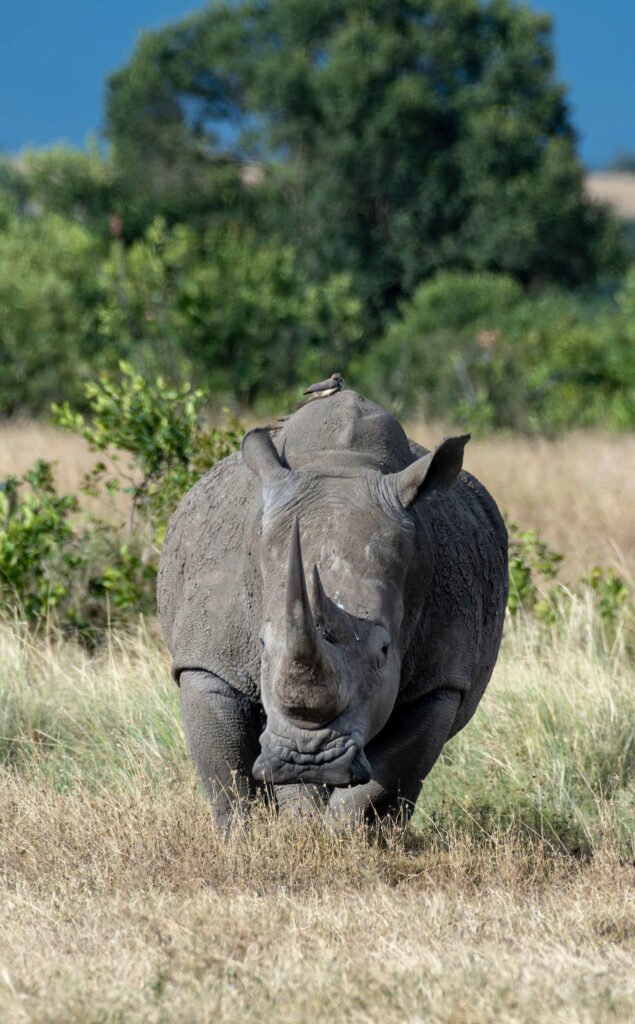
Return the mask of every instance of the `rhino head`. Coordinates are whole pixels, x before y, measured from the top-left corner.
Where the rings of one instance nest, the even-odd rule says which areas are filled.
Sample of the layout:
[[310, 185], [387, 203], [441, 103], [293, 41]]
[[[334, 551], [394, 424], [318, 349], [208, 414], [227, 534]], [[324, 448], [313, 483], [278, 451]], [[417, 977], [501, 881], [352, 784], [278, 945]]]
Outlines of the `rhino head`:
[[425, 526], [416, 528], [411, 508], [417, 498], [452, 486], [461, 468], [463, 449], [468, 437], [448, 438], [435, 450], [395, 474], [382, 474], [371, 464], [357, 465], [353, 453], [333, 453], [331, 468], [292, 470], [281, 460], [266, 429], [248, 432], [243, 443], [243, 459], [260, 479], [263, 501], [260, 566], [262, 576], [261, 697], [268, 720], [252, 775], [273, 785], [308, 782], [337, 787], [369, 782], [373, 770], [363, 750], [388, 721], [399, 693], [403, 657], [419, 621], [431, 581], [433, 562], [432, 546]]

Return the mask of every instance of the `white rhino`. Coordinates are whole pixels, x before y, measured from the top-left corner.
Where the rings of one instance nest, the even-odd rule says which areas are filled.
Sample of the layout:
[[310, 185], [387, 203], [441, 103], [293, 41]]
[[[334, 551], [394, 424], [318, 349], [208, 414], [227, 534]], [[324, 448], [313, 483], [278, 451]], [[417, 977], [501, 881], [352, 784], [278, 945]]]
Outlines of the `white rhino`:
[[328, 819], [407, 817], [445, 742], [470, 720], [490, 678], [501, 641], [508, 582], [506, 529], [494, 501], [476, 479], [460, 469], [467, 436], [446, 438], [432, 453], [409, 441], [395, 418], [353, 391], [344, 391], [299, 409], [279, 430], [257, 429], [245, 435], [241, 452], [221, 461], [189, 491], [171, 521], [162, 553], [158, 585], [159, 610], [178, 683], [187, 744], [219, 824], [226, 824], [263, 785], [280, 805], [299, 806], [307, 799], [322, 804]]

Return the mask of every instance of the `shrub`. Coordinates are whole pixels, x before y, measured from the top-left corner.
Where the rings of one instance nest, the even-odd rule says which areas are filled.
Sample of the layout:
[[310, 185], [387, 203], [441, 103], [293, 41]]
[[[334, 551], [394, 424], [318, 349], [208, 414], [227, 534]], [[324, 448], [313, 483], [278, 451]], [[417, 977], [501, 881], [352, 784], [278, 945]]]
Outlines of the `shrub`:
[[[111, 494], [123, 489], [130, 497], [129, 526], [131, 530], [140, 518], [147, 539], [157, 548], [161, 543], [167, 522], [181, 497], [207, 469], [239, 447], [241, 430], [237, 420], [230, 420], [226, 428], [221, 429], [204, 426], [199, 415], [206, 396], [201, 389], [192, 390], [189, 385], [174, 389], [160, 377], [151, 385], [127, 363], [120, 362], [120, 377], [114, 378], [104, 374], [96, 381], [88, 382], [85, 391], [90, 416], [74, 411], [68, 403], [53, 406], [55, 422], [79, 434], [88, 442], [92, 450], [105, 456], [106, 461], [99, 460], [85, 481], [85, 490], [92, 495], [102, 488]], [[125, 469], [129, 479], [124, 485], [121, 463], [123, 452], [131, 457]]]
[[532, 617], [549, 631], [558, 631], [572, 619], [572, 605], [586, 597], [594, 609], [590, 618], [599, 629], [598, 648], [605, 651], [617, 644], [628, 655], [635, 654], [635, 603], [630, 589], [624, 580], [613, 570], [597, 566], [573, 588], [565, 586], [558, 577], [562, 555], [550, 549], [535, 529], [521, 530], [512, 522], [508, 524], [509, 538], [509, 589], [508, 610], [514, 618], [521, 612]]
[[60, 495], [55, 490], [51, 465], [40, 458], [22, 478], [8, 477], [0, 487], [0, 608], [11, 613], [16, 609], [35, 627], [50, 623], [58, 626], [65, 632], [77, 632], [91, 645], [108, 624], [122, 622], [132, 613], [147, 612], [153, 608], [154, 565], [144, 555], [137, 537], [122, 543], [119, 531], [111, 525], [81, 514], [77, 497], [70, 495]]
[[564, 560], [562, 555], [550, 549], [535, 529], [521, 530], [514, 522], [508, 522], [509, 538], [509, 574], [510, 580], [508, 606], [510, 613], [515, 614], [520, 608], [531, 611], [540, 610], [542, 599], [539, 593], [537, 577], [542, 580], [553, 580], [557, 576], [559, 564]]
[[78, 401], [88, 372], [87, 362], [93, 349], [97, 326], [95, 317], [98, 250], [94, 239], [82, 225], [70, 222], [57, 215], [49, 214], [34, 221], [11, 217], [0, 235], [0, 359], [3, 369], [0, 385], [0, 415], [40, 412], [61, 394]]
[[82, 223], [103, 240], [112, 234], [116, 216], [122, 205], [122, 190], [119, 176], [111, 160], [102, 156], [96, 141], [92, 141], [86, 150], [75, 149], [65, 145], [55, 145], [49, 148], [23, 151], [20, 157], [21, 189], [28, 198], [30, 207], [51, 213], [56, 213], [70, 220]]
[[56, 494], [51, 465], [40, 459], [23, 478], [9, 477], [0, 488], [0, 605], [6, 612], [18, 607], [35, 627], [49, 621], [66, 631], [76, 632], [93, 645], [108, 625], [123, 624], [141, 612], [153, 611], [158, 550], [170, 515], [184, 492], [211, 466], [238, 447], [240, 426], [232, 421], [226, 429], [206, 428], [199, 419], [204, 393], [186, 388], [172, 389], [159, 379], [153, 386], [124, 363], [118, 380], [106, 376], [85, 386], [91, 420], [67, 405], [55, 408], [57, 421], [81, 434], [102, 457], [85, 481], [84, 490], [92, 494], [100, 491], [112, 494], [123, 489], [130, 497], [129, 523], [112, 524], [82, 513], [76, 496]]
[[477, 428], [509, 428], [549, 433], [569, 427], [603, 424], [620, 430], [635, 426], [635, 360], [631, 322], [634, 290], [631, 276], [617, 299], [584, 298], [552, 289], [529, 297], [509, 276], [490, 274], [444, 273], [417, 289], [411, 302], [402, 307], [402, 315], [356, 369], [360, 380], [370, 388], [377, 381], [381, 398], [404, 409], [422, 408], [428, 415], [457, 420]]
[[55, 491], [50, 465], [40, 458], [22, 478], [11, 476], [4, 480], [0, 488], [0, 592], [4, 603], [16, 601], [30, 622], [42, 619], [67, 596], [66, 577], [76, 568], [78, 556], [73, 544], [75, 537], [69, 515], [79, 507], [74, 496], [59, 496]]
[[209, 229], [202, 240], [186, 226], [168, 227], [165, 221], [157, 218], [143, 237], [128, 247], [114, 241], [100, 274], [104, 297], [98, 312], [103, 346], [102, 366], [110, 367], [113, 353], [118, 352], [146, 374], [166, 373], [173, 381], [195, 375], [209, 391], [234, 397], [247, 404], [285, 391], [301, 380], [301, 364], [317, 349], [323, 357], [345, 364], [360, 335], [360, 307], [345, 276], [331, 277], [322, 287], [313, 286], [301, 268], [295, 250], [272, 239], [265, 241], [246, 231]]

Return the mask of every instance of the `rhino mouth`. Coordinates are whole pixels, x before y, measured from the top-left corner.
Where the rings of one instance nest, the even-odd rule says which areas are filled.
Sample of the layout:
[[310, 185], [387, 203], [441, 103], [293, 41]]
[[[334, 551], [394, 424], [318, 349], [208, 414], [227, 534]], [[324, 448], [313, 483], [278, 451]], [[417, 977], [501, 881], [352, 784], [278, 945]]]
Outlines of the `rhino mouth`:
[[350, 735], [338, 735], [331, 733], [326, 737], [307, 730], [297, 730], [297, 735], [283, 738], [266, 729], [260, 738], [261, 751], [252, 768], [252, 775], [258, 781], [271, 784], [280, 785], [302, 782], [336, 786], [355, 786], [371, 780], [371, 769], [361, 744]]

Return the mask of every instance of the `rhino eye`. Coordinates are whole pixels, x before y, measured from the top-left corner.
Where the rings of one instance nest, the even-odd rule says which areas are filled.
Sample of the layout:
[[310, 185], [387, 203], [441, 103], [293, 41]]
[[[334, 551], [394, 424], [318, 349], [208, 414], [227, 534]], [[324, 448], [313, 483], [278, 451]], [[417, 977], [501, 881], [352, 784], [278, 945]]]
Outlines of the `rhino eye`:
[[386, 662], [389, 649], [389, 644], [385, 643], [381, 647], [376, 659], [377, 668], [382, 670]]
[[263, 647], [263, 650], [265, 646], [265, 642], [263, 637], [261, 636], [257, 639], [259, 639], [259, 643], [262, 649]]

